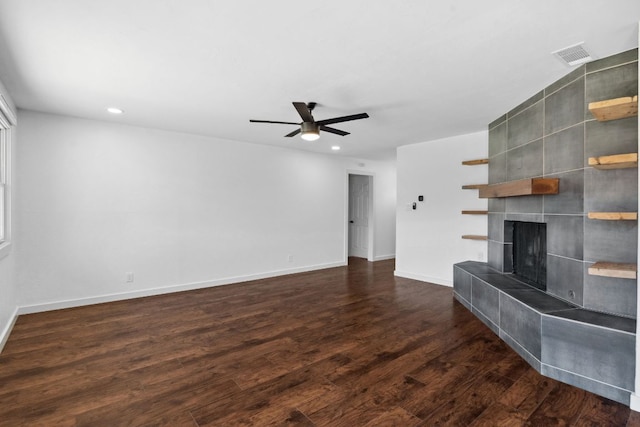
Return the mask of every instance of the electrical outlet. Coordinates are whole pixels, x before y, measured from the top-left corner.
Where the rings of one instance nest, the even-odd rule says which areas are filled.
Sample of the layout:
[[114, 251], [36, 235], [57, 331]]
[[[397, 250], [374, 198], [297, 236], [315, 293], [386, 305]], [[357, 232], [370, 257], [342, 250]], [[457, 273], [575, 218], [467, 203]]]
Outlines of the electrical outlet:
[[294, 259], [293, 255], [288, 255], [288, 258], [287, 259], [289, 263], [291, 263], [295, 260]]
[[133, 272], [129, 272], [127, 273], [126, 274], [126, 283], [133, 283], [134, 281], [134, 274]]

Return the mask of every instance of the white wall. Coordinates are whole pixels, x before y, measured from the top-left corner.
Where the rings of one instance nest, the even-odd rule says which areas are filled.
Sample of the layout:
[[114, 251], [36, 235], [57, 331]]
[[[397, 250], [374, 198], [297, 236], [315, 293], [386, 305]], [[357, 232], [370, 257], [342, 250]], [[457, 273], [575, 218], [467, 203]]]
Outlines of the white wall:
[[[26, 312], [174, 290], [185, 289], [339, 265], [345, 262], [345, 197], [347, 169], [354, 161], [306, 152], [26, 111], [19, 111], [21, 144], [18, 148], [18, 166], [21, 189], [17, 202], [21, 241], [17, 261], [20, 302]], [[388, 214], [395, 201], [381, 197], [389, 206], [375, 208], [382, 212], [379, 223], [382, 255], [392, 249], [393, 219]], [[372, 162], [365, 167], [373, 170], [381, 190], [393, 184], [390, 166]], [[134, 283], [125, 283], [126, 272], [134, 272]]]
[[[461, 185], [487, 183], [488, 169], [486, 165], [474, 166], [462, 166], [461, 161], [487, 157], [488, 135], [486, 131], [405, 146], [399, 147], [397, 151], [397, 166], [396, 275], [451, 286], [453, 279], [453, 263], [469, 260], [486, 261], [487, 253], [487, 243], [483, 241], [462, 240], [461, 236], [465, 234], [487, 235], [487, 216], [461, 215], [461, 210], [487, 210], [487, 202], [478, 198], [478, 190], [462, 190]], [[410, 204], [417, 202], [417, 209], [412, 211]], [[424, 195], [424, 202], [418, 202], [418, 195]]]
[[397, 178], [396, 161], [392, 162], [372, 162], [375, 170], [374, 181], [374, 199], [375, 225], [374, 260], [378, 260], [394, 258], [396, 254], [396, 208], [397, 186]]
[[[12, 243], [8, 250], [3, 252], [0, 258], [0, 351], [2, 349], [15, 319], [17, 304], [16, 286], [15, 277], [15, 250], [17, 235], [14, 227], [12, 230]], [[12, 129], [12, 175], [11, 180], [13, 197], [15, 198], [17, 182], [15, 176], [16, 168], [16, 164], [15, 160], [16, 156], [17, 137], [16, 132]], [[1, 81], [0, 84], [0, 95], [7, 101], [8, 107], [15, 112], [15, 107]], [[12, 204], [13, 212], [15, 212], [15, 204]], [[15, 214], [11, 216], [15, 219]]]

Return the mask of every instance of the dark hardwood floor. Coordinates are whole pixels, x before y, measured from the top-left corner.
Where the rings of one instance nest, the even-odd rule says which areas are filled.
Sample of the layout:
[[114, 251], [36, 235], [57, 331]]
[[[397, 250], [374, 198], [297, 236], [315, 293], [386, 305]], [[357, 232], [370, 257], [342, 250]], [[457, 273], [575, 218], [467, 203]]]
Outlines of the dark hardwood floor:
[[452, 289], [393, 277], [394, 261], [372, 263], [352, 258], [349, 266], [241, 284], [37, 314], [20, 316], [0, 358], [0, 426], [231, 426], [235, 425], [366, 426], [434, 426], [438, 425], [483, 426], [640, 426], [640, 415], [617, 403], [539, 375], [477, 319], [452, 298]]

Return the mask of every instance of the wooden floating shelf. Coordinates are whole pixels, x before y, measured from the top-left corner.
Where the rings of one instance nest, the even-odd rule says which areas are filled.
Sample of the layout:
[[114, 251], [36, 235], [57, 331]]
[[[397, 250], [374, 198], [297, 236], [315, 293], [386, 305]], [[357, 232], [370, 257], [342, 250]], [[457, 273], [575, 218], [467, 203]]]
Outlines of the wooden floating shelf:
[[471, 166], [478, 165], [487, 164], [489, 163], [489, 159], [488, 158], [485, 158], [481, 159], [477, 159], [465, 161], [462, 161], [462, 165], [467, 165]]
[[464, 215], [488, 215], [488, 211], [486, 210], [463, 210], [460, 212]]
[[488, 185], [480, 188], [479, 195], [480, 198], [497, 198], [521, 196], [532, 195], [549, 195], [558, 194], [559, 190], [559, 178], [532, 178], [514, 181], [497, 184]]
[[637, 167], [638, 163], [638, 153], [628, 153], [626, 154], [621, 154], [596, 157], [590, 157], [588, 160], [588, 165], [598, 169], [620, 169]]
[[587, 216], [589, 219], [600, 220], [611, 220], [615, 221], [620, 220], [637, 220], [638, 215], [637, 212], [589, 212]]
[[588, 107], [593, 116], [599, 121], [607, 121], [621, 119], [629, 117], [637, 116], [638, 112], [638, 97], [637, 95], [633, 97], [626, 97], [600, 101], [598, 102], [591, 102]]
[[487, 186], [487, 184], [470, 184], [468, 185], [464, 185], [463, 184], [462, 189], [481, 189]]
[[463, 235], [462, 238], [465, 239], [481, 241], [484, 241], [488, 240], [488, 236], [480, 235]]
[[627, 263], [597, 262], [588, 268], [588, 274], [593, 275], [607, 277], [617, 278], [636, 279], [637, 275], [637, 264]]

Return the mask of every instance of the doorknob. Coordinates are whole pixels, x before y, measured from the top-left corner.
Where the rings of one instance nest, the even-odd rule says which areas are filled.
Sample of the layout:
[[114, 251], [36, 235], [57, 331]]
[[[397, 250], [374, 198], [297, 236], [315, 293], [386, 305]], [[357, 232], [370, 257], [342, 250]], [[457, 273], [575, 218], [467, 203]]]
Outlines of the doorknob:
[[354, 223], [354, 221], [352, 220], [350, 220], [349, 223]]

